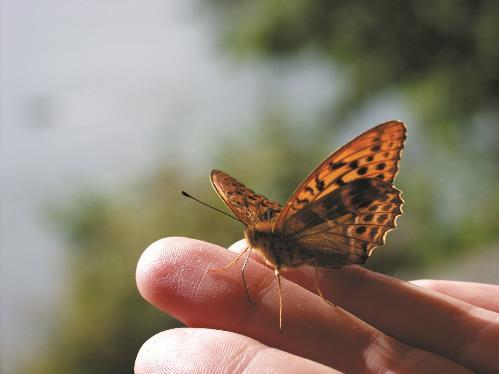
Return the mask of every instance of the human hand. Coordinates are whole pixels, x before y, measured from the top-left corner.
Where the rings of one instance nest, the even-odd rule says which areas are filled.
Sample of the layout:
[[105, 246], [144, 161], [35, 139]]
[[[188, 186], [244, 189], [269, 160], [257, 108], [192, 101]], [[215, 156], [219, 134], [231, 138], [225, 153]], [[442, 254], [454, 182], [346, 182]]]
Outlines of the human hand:
[[241, 240], [231, 247], [232, 252], [213, 244], [186, 238], [168, 238], [157, 241], [146, 249], [137, 266], [137, 282], [139, 290], [147, 301], [191, 327], [164, 331], [149, 339], [139, 351], [135, 366], [135, 373], [182, 372], [330, 372], [334, 369], [347, 372], [423, 372], [454, 373], [474, 371], [483, 372], [499, 372], [499, 286], [463, 282], [429, 281], [404, 282], [357, 266], [349, 266], [339, 270], [321, 271], [320, 288], [326, 297], [338, 306], [330, 306], [314, 293], [314, 270], [306, 267], [286, 270], [283, 274], [282, 285], [284, 302], [283, 334], [279, 334], [279, 310], [276, 280], [273, 271], [262, 264], [256, 256], [248, 263], [245, 274], [254, 305], [248, 302], [241, 278], [241, 265], [235, 265], [223, 272], [213, 273], [207, 270], [226, 266], [244, 246]]

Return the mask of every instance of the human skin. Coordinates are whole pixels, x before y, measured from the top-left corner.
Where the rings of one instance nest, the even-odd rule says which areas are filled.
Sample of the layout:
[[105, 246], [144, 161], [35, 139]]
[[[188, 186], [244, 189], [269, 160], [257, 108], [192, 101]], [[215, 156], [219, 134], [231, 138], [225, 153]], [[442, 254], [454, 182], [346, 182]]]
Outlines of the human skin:
[[283, 334], [279, 332], [279, 307], [276, 280], [273, 270], [265, 266], [257, 256], [252, 257], [247, 265], [245, 275], [254, 305], [248, 302], [241, 278], [241, 261], [223, 272], [208, 272], [227, 265], [245, 245], [243, 241], [237, 242], [228, 250], [213, 244], [188, 238], [167, 238], [155, 242], [146, 249], [137, 266], [137, 285], [142, 296], [156, 307], [181, 321], [189, 327], [161, 332], [144, 343], [137, 356], [135, 373], [188, 372], [331, 372], [335, 370], [352, 373], [376, 373], [380, 372], [421, 373], [499, 372], [499, 286], [474, 283], [426, 280], [407, 282], [373, 272], [359, 266], [348, 266], [339, 270], [321, 271], [319, 286], [326, 298], [333, 301], [337, 306], [326, 304], [314, 291], [314, 268], [302, 267], [283, 271], [282, 288], [284, 301]]

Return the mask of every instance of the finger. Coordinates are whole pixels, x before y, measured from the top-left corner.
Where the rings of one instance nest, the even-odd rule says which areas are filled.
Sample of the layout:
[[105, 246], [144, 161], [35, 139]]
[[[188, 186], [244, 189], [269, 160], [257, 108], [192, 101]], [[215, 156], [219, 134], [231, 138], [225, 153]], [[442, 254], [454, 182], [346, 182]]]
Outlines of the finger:
[[470, 282], [451, 281], [441, 280], [426, 280], [416, 280], [411, 282], [422, 287], [428, 288], [466, 302], [473, 305], [495, 312], [499, 312], [499, 286], [487, 284]]
[[283, 280], [284, 308], [284, 335], [279, 335], [278, 322], [278, 294], [274, 275], [271, 270], [253, 261], [249, 261], [246, 275], [256, 307], [247, 302], [241, 280], [240, 267], [234, 266], [223, 272], [209, 273], [206, 269], [222, 267], [233, 259], [234, 254], [216, 245], [184, 238], [169, 238], [154, 243], [142, 255], [137, 268], [137, 281], [140, 292], [147, 300], [162, 310], [169, 313], [190, 326], [215, 328], [238, 332], [256, 339], [268, 345], [314, 360], [343, 371], [363, 372], [377, 370], [389, 371], [395, 367], [404, 371], [423, 371], [425, 367], [435, 367], [447, 372], [465, 369], [447, 360], [430, 353], [408, 347], [386, 336], [343, 310], [324, 303], [320, 298], [291, 282]]
[[[374, 272], [358, 266], [348, 266], [339, 270], [323, 271], [319, 283], [321, 290], [326, 297], [384, 333], [410, 345], [434, 352], [459, 362], [478, 371], [492, 371], [499, 372], [499, 362], [497, 358], [497, 348], [499, 344], [499, 319], [497, 313], [474, 306], [446, 295]], [[314, 269], [298, 269], [290, 271], [286, 274], [287, 278], [310, 290], [314, 289]]]
[[[404, 342], [445, 356], [475, 368], [487, 368], [497, 370], [498, 363], [494, 352], [499, 343], [499, 327], [497, 315], [478, 308], [473, 308], [467, 303], [455, 303], [450, 298], [430, 292], [426, 293], [419, 289], [413, 287], [408, 283], [378, 274], [356, 266], [350, 266], [337, 271], [323, 271], [322, 280], [320, 284], [321, 291], [333, 301], [383, 332]], [[315, 291], [315, 272], [313, 268], [291, 269], [285, 274], [287, 278], [313, 292]], [[497, 286], [481, 287], [474, 297], [485, 296], [486, 291], [490, 292], [487, 297], [492, 305], [499, 302], [493, 295], [497, 295]], [[244, 245], [244, 240], [234, 244], [230, 249], [237, 251]]]
[[335, 371], [323, 365], [301, 357], [276, 349], [267, 346], [251, 338], [231, 332], [207, 329], [193, 329], [180, 328], [162, 332], [149, 339], [140, 349], [135, 364], [135, 374], [200, 372], [213, 373], [274, 373], [278, 372], [293, 373], [334, 373]]

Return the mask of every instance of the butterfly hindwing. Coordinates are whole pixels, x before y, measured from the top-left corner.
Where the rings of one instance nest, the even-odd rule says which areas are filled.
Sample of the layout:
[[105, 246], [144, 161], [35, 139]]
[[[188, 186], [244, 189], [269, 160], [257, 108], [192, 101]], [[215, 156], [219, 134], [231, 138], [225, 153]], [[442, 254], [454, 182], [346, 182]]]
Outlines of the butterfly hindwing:
[[274, 226], [276, 232], [282, 231], [288, 219], [309, 204], [319, 200], [350, 182], [368, 178], [377, 178], [388, 183], [392, 183], [398, 171], [398, 166], [406, 135], [406, 129], [404, 123], [397, 121], [390, 121], [372, 128], [354, 139], [339, 149], [331, 155], [322, 163], [305, 179], [285, 205]]
[[288, 219], [284, 228], [285, 236], [292, 247], [300, 248], [304, 252], [310, 253], [316, 265], [320, 267], [335, 268], [354, 263], [364, 263], [374, 248], [384, 244], [386, 232], [396, 227], [396, 219], [402, 212], [401, 208], [403, 203], [400, 191], [390, 184], [375, 178], [354, 181], [340, 188], [307, 206]]
[[248, 188], [243, 184], [223, 171], [217, 170], [213, 170], [210, 175], [211, 181], [216, 191], [225, 203], [236, 216], [246, 227], [262, 221], [270, 221], [275, 220], [282, 208], [278, 203], [272, 201]]

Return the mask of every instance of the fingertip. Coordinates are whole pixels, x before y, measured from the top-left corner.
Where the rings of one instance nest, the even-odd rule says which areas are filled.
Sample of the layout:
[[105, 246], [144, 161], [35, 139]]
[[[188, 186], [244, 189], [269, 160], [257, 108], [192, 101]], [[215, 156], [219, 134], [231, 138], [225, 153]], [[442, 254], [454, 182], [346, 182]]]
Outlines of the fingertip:
[[226, 372], [231, 365], [238, 365], [238, 361], [229, 359], [234, 355], [248, 347], [249, 343], [261, 345], [252, 339], [231, 332], [199, 328], [177, 328], [158, 333], [145, 342], [139, 350], [135, 363], [135, 374], [162, 373], [172, 373], [191, 372], [196, 369], [201, 368], [207, 372]]
[[179, 328], [158, 333], [143, 344], [138, 353], [135, 363], [135, 374], [167, 373], [179, 373], [199, 371], [206, 372], [283, 372], [300, 373], [304, 372], [325, 373], [336, 372], [318, 363], [277, 349], [271, 348], [249, 337], [227, 331], [197, 328]]
[[160, 239], [148, 246], [142, 254], [138, 262], [136, 270], [136, 281], [139, 292], [144, 298], [150, 302], [155, 299], [155, 294], [160, 287], [158, 287], [164, 278], [165, 264], [172, 262], [176, 262], [171, 257], [174, 252], [170, 251], [170, 248], [179, 246], [185, 238], [170, 237]]
[[238, 360], [229, 359], [241, 351], [248, 351], [251, 345], [264, 346], [250, 338], [237, 334], [224, 331], [199, 328], [177, 328], [158, 333], [145, 342], [139, 350], [135, 363], [135, 374], [192, 372], [195, 368], [201, 368], [208, 372], [226, 372], [228, 368], [233, 365], [238, 366]]
[[178, 347], [178, 342], [183, 340], [181, 338], [185, 329], [180, 328], [163, 331], [153, 336], [144, 343], [140, 349], [137, 355], [134, 368], [134, 374], [141, 374], [157, 373], [170, 372], [176, 372], [173, 366], [178, 360], [174, 357], [182, 352], [181, 347]]
[[197, 287], [199, 280], [206, 271], [207, 266], [225, 249], [210, 243], [193, 239], [181, 237], [169, 237], [158, 240], [147, 247], [139, 259], [136, 270], [136, 281], [139, 292], [147, 301], [163, 310], [168, 307], [173, 296], [187, 296]]
[[165, 368], [160, 364], [162, 361], [157, 348], [159, 344], [156, 343], [160, 340], [160, 336], [166, 332], [161, 332], [148, 339], [141, 347], [138, 353], [135, 361], [134, 370], [134, 374], [140, 374], [155, 373], [162, 372]]

